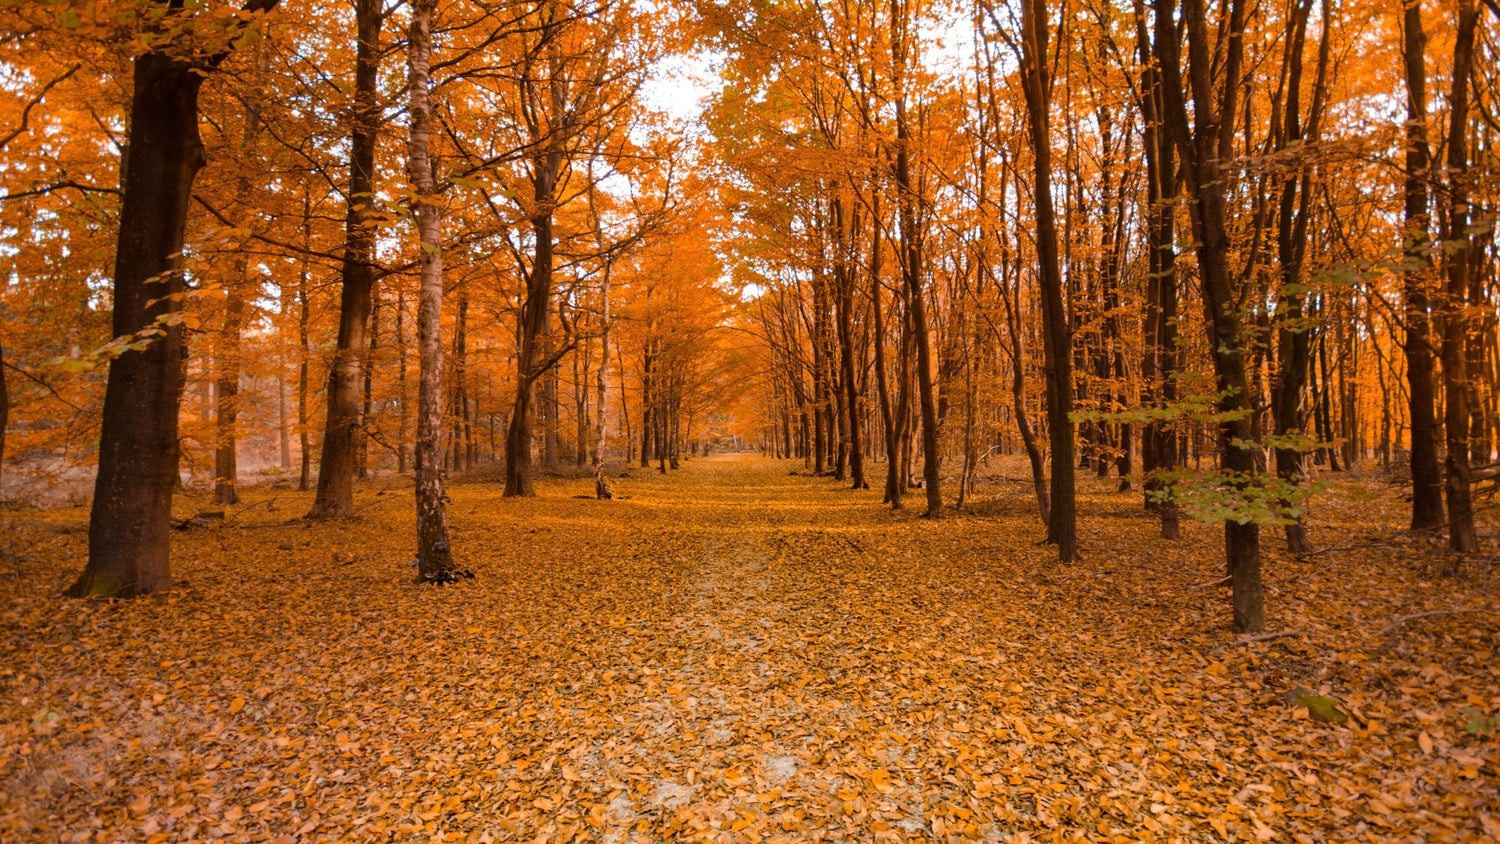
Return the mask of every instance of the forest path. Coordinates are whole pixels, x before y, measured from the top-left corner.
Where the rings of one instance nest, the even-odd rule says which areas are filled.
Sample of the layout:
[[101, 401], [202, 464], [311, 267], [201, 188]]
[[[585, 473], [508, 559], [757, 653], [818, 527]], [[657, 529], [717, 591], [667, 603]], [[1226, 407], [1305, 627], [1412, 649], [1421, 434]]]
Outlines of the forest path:
[[[357, 520], [313, 525], [290, 520], [307, 509], [306, 493], [254, 488], [224, 522], [175, 534], [173, 592], [120, 605], [58, 598], [82, 558], [86, 512], [79, 507], [26, 516], [30, 547], [0, 591], [0, 840], [273, 838], [288, 840], [1010, 840], [1016, 836], [1259, 838], [1314, 834], [1481, 838], [1500, 803], [1500, 755], [1494, 742], [1465, 731], [1462, 711], [1499, 712], [1495, 615], [1438, 616], [1408, 625], [1402, 638], [1372, 637], [1390, 616], [1435, 606], [1497, 603], [1480, 584], [1436, 578], [1402, 551], [1269, 566], [1275, 619], [1312, 634], [1245, 646], [1226, 633], [1223, 596], [1194, 587], [1218, 575], [1216, 530], [1188, 524], [1184, 542], [1160, 544], [1136, 497], [1084, 480], [1083, 564], [1057, 568], [1016, 467], [985, 483], [980, 511], [930, 521], [880, 506], [878, 490], [853, 492], [788, 462], [730, 455], [691, 461], [671, 475], [637, 469], [614, 483], [624, 499], [594, 501], [591, 478], [542, 480], [536, 500], [503, 500], [495, 482], [462, 479], [451, 485], [455, 553], [478, 577], [451, 588], [412, 584], [410, 481], [385, 478], [361, 489]], [[1398, 523], [1402, 503], [1377, 491], [1322, 507], [1318, 526], [1352, 536], [1373, 518]], [[1326, 728], [1282, 701], [1295, 684], [1328, 688], [1359, 715], [1354, 728]], [[209, 506], [189, 495], [180, 516]], [[1349, 583], [1379, 585], [1351, 599]]]

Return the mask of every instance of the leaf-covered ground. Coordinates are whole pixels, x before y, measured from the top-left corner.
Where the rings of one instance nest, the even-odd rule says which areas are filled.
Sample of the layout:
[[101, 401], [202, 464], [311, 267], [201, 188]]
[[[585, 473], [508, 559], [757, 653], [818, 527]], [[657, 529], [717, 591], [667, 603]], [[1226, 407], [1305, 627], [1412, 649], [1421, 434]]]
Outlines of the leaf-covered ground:
[[[1085, 482], [1082, 564], [1059, 568], [1041, 536], [1024, 484], [996, 477], [974, 511], [932, 522], [881, 508], [877, 493], [847, 492], [828, 480], [788, 474], [796, 464], [729, 457], [695, 461], [668, 478], [641, 472], [617, 484], [628, 500], [591, 501], [592, 480], [542, 482], [537, 500], [504, 500], [493, 483], [452, 484], [455, 551], [478, 578], [444, 590], [411, 584], [411, 492], [400, 480], [362, 489], [358, 520], [329, 524], [285, 523], [307, 510], [307, 496], [281, 489], [253, 490], [225, 521], [176, 533], [174, 592], [129, 603], [75, 602], [57, 596], [82, 564], [86, 511], [7, 512], [0, 587], [0, 840], [642, 840], [1480, 840], [1500, 837], [1500, 676], [1494, 559], [1469, 561], [1453, 576], [1432, 542], [1401, 535], [1398, 493], [1374, 481], [1341, 483], [1317, 505], [1314, 539], [1343, 549], [1293, 561], [1267, 536], [1270, 629], [1304, 634], [1248, 643], [1227, 632], [1227, 597], [1220, 588], [1218, 530], [1189, 524], [1180, 543], [1160, 543], [1136, 496]], [[1336, 698], [1348, 724], [1323, 724], [1286, 699], [1297, 686]], [[181, 515], [209, 506], [187, 497]]]

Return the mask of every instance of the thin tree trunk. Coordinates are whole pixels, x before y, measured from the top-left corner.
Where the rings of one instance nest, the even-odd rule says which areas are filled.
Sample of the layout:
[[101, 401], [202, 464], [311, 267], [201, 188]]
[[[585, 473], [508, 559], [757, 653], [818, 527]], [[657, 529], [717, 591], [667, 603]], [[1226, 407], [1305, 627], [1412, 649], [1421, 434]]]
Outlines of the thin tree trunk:
[[[1165, 106], [1161, 77], [1154, 60], [1144, 3], [1138, 0], [1134, 3], [1138, 54], [1143, 68], [1140, 105], [1144, 123], [1143, 144], [1146, 154], [1148, 189], [1147, 231], [1148, 255], [1147, 309], [1144, 330], [1146, 343], [1142, 371], [1153, 407], [1166, 412], [1177, 402], [1178, 340], [1178, 291], [1175, 237], [1175, 198], [1177, 193], [1175, 145], [1170, 129], [1163, 122]], [[1145, 505], [1159, 514], [1163, 539], [1177, 539], [1180, 535], [1180, 518], [1171, 478], [1179, 463], [1179, 431], [1164, 419], [1152, 419], [1142, 432]]]
[[0, 499], [3, 499], [5, 445], [10, 407], [10, 400], [8, 388], [8, 383], [3, 354], [4, 350], [3, 342], [0, 342]]
[[1036, 238], [1042, 295], [1048, 430], [1051, 447], [1051, 473], [1048, 541], [1058, 545], [1060, 563], [1077, 560], [1074, 467], [1073, 383], [1070, 334], [1064, 310], [1055, 215], [1051, 192], [1051, 135], [1049, 125], [1050, 95], [1047, 7], [1041, 0], [1023, 0], [1022, 71], [1034, 165], [1034, 194], [1037, 228]]
[[356, 437], [356, 457], [357, 477], [360, 481], [369, 477], [369, 459], [370, 429], [373, 424], [373, 371], [380, 330], [380, 298], [378, 292], [372, 291], [368, 338], [361, 367], [361, 398], [360, 423]]
[[[225, 320], [215, 359], [217, 365], [215, 429], [215, 504], [236, 505], [239, 500], [237, 488], [237, 428], [242, 360], [242, 335], [248, 298], [253, 294], [249, 260], [241, 250], [233, 259], [233, 266], [225, 285]], [[260, 107], [254, 95], [245, 97], [246, 113], [240, 148], [243, 161], [254, 161], [254, 143], [260, 129]], [[237, 208], [243, 213], [247, 211], [251, 192], [250, 179], [243, 166], [236, 179], [235, 198]]]
[[894, 509], [900, 509], [902, 493], [897, 456], [899, 452], [897, 427], [895, 422], [889, 386], [885, 351], [886, 337], [882, 303], [885, 294], [881, 280], [882, 260], [883, 220], [880, 213], [879, 192], [872, 199], [872, 227], [870, 267], [870, 294], [877, 391], [883, 427], [885, 458], [887, 465], [883, 503], [891, 504]]
[[304, 250], [299, 271], [297, 288], [299, 356], [298, 379], [297, 414], [300, 465], [298, 491], [308, 491], [311, 481], [311, 451], [309, 425], [310, 379], [310, 365], [311, 359], [309, 286], [310, 280], [311, 210], [310, 195], [304, 191], [303, 215], [304, 231]]
[[[1277, 310], [1277, 371], [1272, 394], [1273, 431], [1279, 442], [1275, 449], [1275, 469], [1280, 482], [1293, 489], [1300, 481], [1304, 452], [1288, 441], [1303, 431], [1301, 403], [1307, 384], [1313, 329], [1304, 322], [1305, 288], [1302, 277], [1302, 264], [1307, 242], [1311, 201], [1310, 165], [1304, 164], [1299, 175], [1290, 175], [1283, 181], [1278, 211], [1277, 252], [1281, 273], [1281, 285]], [[1285, 118], [1276, 146], [1279, 151], [1304, 142], [1300, 111], [1302, 79], [1302, 54], [1312, 0], [1299, 0], [1288, 23]], [[1321, 9], [1323, 21], [1314, 98], [1306, 136], [1316, 143], [1330, 50], [1329, 26], [1330, 10], [1326, 0]], [[1292, 554], [1304, 554], [1313, 550], [1304, 525], [1292, 501], [1283, 501], [1287, 547]]]
[[613, 259], [605, 248], [602, 225], [593, 193], [596, 182], [591, 171], [589, 180], [590, 190], [590, 209], [592, 213], [596, 248], [605, 255], [601, 276], [601, 293], [600, 338], [601, 357], [596, 374], [596, 405], [592, 449], [592, 459], [597, 500], [613, 499], [613, 492], [605, 473], [604, 462], [608, 375], [610, 356], [611, 324], [611, 280]]
[[408, 346], [405, 330], [405, 308], [404, 291], [398, 290], [396, 304], [395, 337], [398, 353], [398, 437], [397, 448], [398, 474], [404, 475], [408, 467], [408, 439], [411, 429], [408, 377]]
[[[1228, 18], [1211, 28], [1204, 0], [1185, 0], [1183, 20], [1189, 50], [1190, 92], [1183, 89], [1173, 0], [1158, 0], [1156, 7], [1156, 48], [1167, 106], [1166, 122], [1173, 129], [1193, 194], [1192, 215], [1205, 313], [1205, 323], [1220, 399], [1219, 447], [1221, 467], [1230, 486], [1248, 487], [1255, 482], [1256, 462], [1253, 444], [1249, 383], [1244, 359], [1245, 347], [1229, 265], [1229, 243], [1226, 216], [1226, 194], [1221, 161], [1229, 156], [1243, 56], [1244, 0], [1234, 0], [1218, 12]], [[1259, 547], [1259, 525], [1253, 521], [1225, 521], [1225, 545], [1233, 603], [1233, 626], [1237, 632], [1258, 632], [1264, 623]], [[1208, 33], [1216, 27], [1226, 40], [1216, 49], [1223, 54], [1221, 91], [1214, 91], [1213, 57], [1216, 51]], [[1194, 115], [1190, 128], [1183, 93], [1191, 93]]]

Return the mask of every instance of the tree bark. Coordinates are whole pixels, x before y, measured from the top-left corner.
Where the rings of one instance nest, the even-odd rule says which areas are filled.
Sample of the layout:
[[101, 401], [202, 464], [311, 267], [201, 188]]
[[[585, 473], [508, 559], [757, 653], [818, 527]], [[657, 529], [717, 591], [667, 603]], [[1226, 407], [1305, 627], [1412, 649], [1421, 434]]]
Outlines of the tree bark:
[[1430, 249], [1429, 171], [1431, 158], [1427, 129], [1425, 42], [1420, 3], [1412, 2], [1404, 5], [1403, 32], [1403, 54], [1407, 92], [1406, 148], [1405, 152], [1403, 306], [1406, 335], [1404, 346], [1407, 368], [1412, 486], [1413, 490], [1411, 530], [1431, 530], [1443, 525], [1442, 477], [1437, 456], [1433, 346], [1431, 340], [1429, 288], [1433, 267]]
[[[1290, 175], [1283, 181], [1278, 211], [1277, 252], [1281, 278], [1277, 311], [1277, 369], [1272, 396], [1273, 432], [1280, 441], [1275, 448], [1275, 469], [1280, 482], [1294, 488], [1300, 481], [1304, 451], [1289, 444], [1286, 440], [1302, 433], [1304, 426], [1300, 405], [1307, 386], [1313, 328], [1305, 323], [1304, 306], [1306, 298], [1302, 267], [1308, 236], [1312, 187], [1308, 164], [1303, 164], [1300, 174]], [[1283, 151], [1306, 140], [1316, 141], [1330, 51], [1329, 25], [1330, 11], [1326, 0], [1322, 8], [1323, 23], [1313, 101], [1305, 136], [1301, 119], [1302, 55], [1312, 0], [1302, 0], [1294, 5], [1287, 32], [1286, 99], [1280, 137], [1275, 139], [1277, 150]], [[1288, 551], [1297, 555], [1313, 550], [1300, 514], [1295, 513], [1289, 500], [1282, 503], [1288, 523], [1284, 527]]]
[[592, 213], [596, 248], [604, 256], [601, 277], [600, 293], [601, 297], [600, 336], [601, 357], [596, 375], [596, 407], [592, 447], [592, 459], [597, 499], [606, 500], [614, 497], [604, 466], [608, 373], [610, 358], [611, 322], [611, 281], [613, 257], [605, 248], [603, 229], [595, 201], [594, 189], [596, 182], [591, 171], [589, 180], [590, 190], [590, 208]]
[[396, 299], [395, 338], [398, 354], [398, 435], [397, 450], [398, 474], [404, 475], [408, 468], [408, 437], [411, 430], [410, 409], [408, 382], [408, 347], [405, 326], [405, 305], [404, 292], [398, 290]]
[[[1137, 48], [1143, 68], [1140, 105], [1144, 123], [1143, 141], [1147, 167], [1147, 208], [1148, 273], [1142, 372], [1152, 407], [1165, 414], [1178, 399], [1177, 370], [1178, 355], [1178, 291], [1175, 236], [1175, 198], [1177, 193], [1175, 143], [1171, 132], [1163, 123], [1165, 108], [1160, 70], [1156, 66], [1143, 2], [1135, 0]], [[1163, 539], [1177, 539], [1180, 535], [1180, 518], [1171, 478], [1179, 463], [1178, 431], [1162, 417], [1148, 422], [1142, 433], [1145, 505], [1159, 514]]]
[[4, 350], [3, 341], [0, 341], [0, 499], [3, 499], [4, 464], [6, 439], [10, 406], [10, 399], [8, 389], [8, 381], [4, 361]]
[[342, 258], [339, 326], [335, 356], [329, 372], [326, 394], [327, 415], [319, 465], [317, 492], [309, 519], [348, 518], [354, 514], [353, 491], [360, 421], [361, 369], [375, 277], [374, 173], [376, 148], [381, 118], [377, 81], [381, 52], [380, 42], [383, 19], [383, 0], [355, 0], [357, 43], [356, 51], [354, 105], [351, 119], [350, 174], [347, 194], [346, 241]]
[[877, 392], [882, 420], [887, 468], [884, 489], [883, 503], [890, 504], [893, 509], [901, 509], [902, 487], [898, 463], [899, 447], [897, 424], [894, 416], [888, 380], [885, 347], [886, 342], [882, 303], [884, 290], [881, 280], [883, 249], [883, 221], [880, 214], [879, 195], [878, 191], [872, 199], [872, 225], [870, 271], [870, 293]]
[[[517, 392], [506, 443], [505, 496], [534, 496], [532, 444], [535, 415], [534, 401], [537, 380], [545, 377], [555, 362], [548, 359], [552, 352], [550, 341], [550, 312], [553, 289], [554, 253], [553, 215], [555, 211], [557, 182], [565, 160], [564, 144], [569, 130], [566, 112], [566, 87], [559, 44], [550, 38], [539, 65], [546, 68], [546, 78], [522, 80], [523, 99], [528, 100], [528, 123], [534, 147], [530, 162], [534, 209], [530, 218], [536, 252], [526, 282], [526, 295], [521, 311], [521, 340], [518, 355]], [[550, 30], [562, 25], [551, 17], [542, 25]], [[549, 426], [543, 434], [556, 432]]]
[[[115, 259], [112, 328], [114, 336], [129, 343], [110, 363], [102, 416], [98, 470], [89, 527], [89, 557], [84, 571], [66, 592], [72, 596], [134, 597], [170, 586], [169, 553], [171, 499], [178, 480], [178, 409], [183, 380], [184, 331], [177, 319], [184, 287], [182, 258], [187, 212], [193, 182], [205, 159], [198, 127], [198, 95], [205, 76], [228, 57], [228, 48], [205, 58], [182, 57], [163, 39], [134, 60], [128, 143], [123, 164], [122, 206]], [[252, 14], [272, 9], [278, 0], [252, 0], [243, 8]], [[178, 12], [175, 6], [163, 3], [168, 26]]]
[[297, 289], [299, 357], [298, 376], [297, 418], [300, 458], [298, 490], [306, 492], [310, 487], [311, 477], [311, 452], [309, 430], [309, 404], [311, 347], [310, 340], [310, 311], [309, 294], [311, 231], [312, 223], [310, 194], [304, 191], [303, 202], [304, 249], [300, 264]]
[[1034, 166], [1034, 194], [1037, 227], [1036, 240], [1042, 289], [1044, 354], [1051, 461], [1050, 501], [1047, 540], [1058, 545], [1060, 563], [1077, 560], [1074, 440], [1073, 407], [1072, 342], [1064, 309], [1055, 214], [1051, 192], [1050, 81], [1048, 77], [1048, 27], [1046, 5], [1040, 0], [1027, 0], [1023, 3], [1022, 72]]
[[[233, 505], [238, 503], [237, 478], [237, 427], [240, 404], [239, 398], [242, 369], [242, 336], [248, 299], [255, 291], [248, 258], [242, 249], [235, 256], [225, 284], [225, 320], [214, 361], [217, 366], [215, 428], [215, 504]], [[260, 105], [253, 95], [245, 98], [246, 111], [240, 151], [243, 162], [255, 159], [254, 143], [260, 129]], [[248, 212], [252, 186], [243, 164], [236, 179], [235, 204], [242, 213]]]
[[[1183, 89], [1173, 0], [1159, 0], [1156, 6], [1156, 48], [1167, 106], [1166, 122], [1173, 130], [1193, 195], [1192, 216], [1210, 350], [1219, 394], [1219, 446], [1222, 469], [1230, 486], [1247, 487], [1255, 482], [1256, 463], [1253, 444], [1252, 411], [1238, 304], [1228, 266], [1229, 254], [1223, 160], [1229, 156], [1243, 54], [1244, 0], [1232, 0], [1227, 9], [1228, 19], [1211, 28], [1204, 0], [1185, 0], [1183, 23], [1189, 49], [1190, 93]], [[1225, 521], [1225, 545], [1233, 602], [1233, 626], [1237, 632], [1257, 632], [1264, 628], [1258, 526], [1252, 519]], [[1214, 91], [1213, 57], [1216, 49], [1210, 40], [1210, 29], [1218, 29], [1226, 40], [1216, 48], [1223, 54], [1221, 91]], [[1191, 93], [1194, 118], [1190, 127], [1183, 94]]]
[[420, 250], [420, 288], [418, 305], [419, 389], [415, 472], [418, 582], [439, 584], [455, 581], [461, 574], [454, 567], [445, 509], [445, 493], [441, 469], [443, 416], [441, 309], [443, 292], [441, 235], [443, 202], [430, 149], [433, 118], [429, 76], [432, 46], [431, 36], [436, 0], [413, 0], [409, 36], [409, 125], [408, 174], [412, 184]]
[[[853, 238], [857, 230], [857, 206], [846, 211], [842, 202], [835, 203], [836, 215], [835, 225], [839, 235], [839, 262], [835, 269], [836, 289], [835, 315], [840, 357], [841, 385], [844, 391], [844, 405], [848, 423], [847, 449], [851, 489], [867, 489], [869, 485], [865, 475], [863, 441], [861, 427], [862, 415], [862, 397], [856, 377], [853, 322], [854, 290], [855, 282], [853, 265], [848, 256], [854, 251]], [[852, 217], [847, 222], [843, 219], [846, 215]]]
[[1446, 156], [1448, 187], [1446, 194], [1445, 245], [1446, 292], [1443, 301], [1442, 365], [1445, 399], [1444, 425], [1446, 444], [1444, 464], [1450, 549], [1460, 553], [1475, 553], [1478, 549], [1470, 487], [1469, 444], [1471, 399], [1468, 366], [1468, 328], [1467, 299], [1473, 242], [1470, 232], [1468, 137], [1470, 91], [1479, 9], [1476, 0], [1460, 0], [1455, 40]]

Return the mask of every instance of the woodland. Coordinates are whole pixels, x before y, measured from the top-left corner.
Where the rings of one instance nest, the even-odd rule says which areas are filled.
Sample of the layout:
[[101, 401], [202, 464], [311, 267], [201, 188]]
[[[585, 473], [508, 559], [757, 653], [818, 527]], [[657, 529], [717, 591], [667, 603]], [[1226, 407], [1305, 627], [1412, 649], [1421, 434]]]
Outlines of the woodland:
[[1034, 840], [1479, 841], [1500, 839], [1500, 235], [1500, 5], [1494, 0], [883, 0], [0, 0], [0, 841], [717, 841]]

